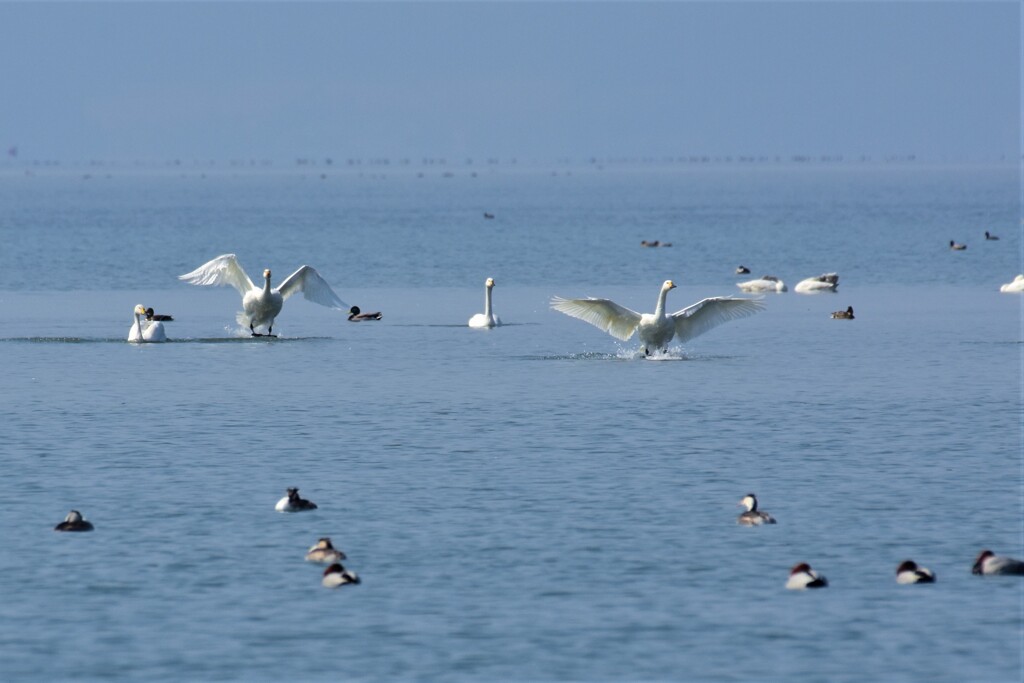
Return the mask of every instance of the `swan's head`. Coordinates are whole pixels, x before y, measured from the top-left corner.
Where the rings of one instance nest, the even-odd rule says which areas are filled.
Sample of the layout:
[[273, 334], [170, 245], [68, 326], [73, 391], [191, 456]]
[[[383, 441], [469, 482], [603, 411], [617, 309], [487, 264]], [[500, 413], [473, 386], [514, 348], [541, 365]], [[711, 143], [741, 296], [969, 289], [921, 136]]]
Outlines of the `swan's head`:
[[738, 504], [745, 507], [749, 511], [755, 510], [757, 506], [757, 501], [755, 495], [752, 493], [748, 493]]
[[134, 314], [138, 316], [145, 316], [147, 311], [145, 307], [141, 303], [134, 308]]
[[663, 283], [662, 290], [666, 292], [677, 287], [672, 280], [667, 280]]
[[75, 523], [80, 522], [83, 518], [80, 512], [76, 510], [71, 510], [67, 515], [64, 522]]
[[489, 277], [485, 282], [485, 284], [486, 288], [490, 289], [494, 287], [495, 283], [494, 279]]
[[264, 270], [263, 275], [264, 277], [268, 282], [271, 278], [271, 271], [269, 268]]

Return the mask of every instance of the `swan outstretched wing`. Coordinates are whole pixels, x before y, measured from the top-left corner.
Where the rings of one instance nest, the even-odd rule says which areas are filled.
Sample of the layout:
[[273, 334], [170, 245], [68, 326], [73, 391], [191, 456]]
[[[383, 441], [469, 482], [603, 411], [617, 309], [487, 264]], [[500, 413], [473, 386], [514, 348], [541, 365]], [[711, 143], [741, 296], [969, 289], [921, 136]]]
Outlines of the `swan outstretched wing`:
[[764, 304], [758, 299], [749, 299], [729, 297], [712, 297], [706, 298], [671, 315], [675, 322], [676, 338], [683, 343], [690, 340], [727, 321], [751, 315], [764, 309]]
[[286, 279], [277, 289], [282, 295], [285, 300], [297, 292], [301, 291], [306, 299], [324, 306], [347, 311], [350, 307], [343, 302], [313, 267], [304, 265]]
[[621, 340], [626, 341], [633, 335], [641, 319], [641, 315], [610, 300], [594, 298], [578, 299], [566, 299], [555, 296], [550, 301], [551, 308], [560, 312], [587, 322]]
[[194, 285], [230, 285], [244, 296], [247, 292], [254, 288], [254, 284], [239, 264], [234, 254], [224, 254], [202, 265], [190, 273], [179, 276], [179, 279]]

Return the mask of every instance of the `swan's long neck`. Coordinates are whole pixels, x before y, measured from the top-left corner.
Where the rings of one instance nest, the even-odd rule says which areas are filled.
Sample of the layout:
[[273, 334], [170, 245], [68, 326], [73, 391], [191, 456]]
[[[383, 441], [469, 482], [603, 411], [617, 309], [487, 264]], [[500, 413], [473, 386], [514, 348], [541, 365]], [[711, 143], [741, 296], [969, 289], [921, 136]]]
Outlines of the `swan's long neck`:
[[272, 290], [271, 281], [271, 277], [266, 275], [263, 290], [264, 294], [269, 294]]
[[485, 303], [484, 316], [488, 318], [492, 317], [492, 287], [485, 287]]
[[665, 316], [665, 308], [668, 290], [667, 288], [663, 288], [660, 292], [658, 298], [656, 308], [654, 314], [655, 318], [661, 318]]
[[142, 337], [141, 321], [140, 316], [137, 312], [134, 316], [135, 318], [135, 330], [140, 338]]

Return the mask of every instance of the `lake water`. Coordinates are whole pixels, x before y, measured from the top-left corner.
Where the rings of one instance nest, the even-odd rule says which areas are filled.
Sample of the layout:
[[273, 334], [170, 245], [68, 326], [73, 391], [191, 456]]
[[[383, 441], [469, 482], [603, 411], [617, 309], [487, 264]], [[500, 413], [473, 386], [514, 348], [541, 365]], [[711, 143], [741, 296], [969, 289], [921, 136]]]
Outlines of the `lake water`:
[[[1013, 681], [1021, 679], [1024, 585], [1018, 577], [972, 577], [969, 568], [981, 548], [1023, 557], [1021, 443], [1022, 297], [997, 291], [1021, 271], [1020, 173], [1000, 168], [784, 167], [625, 168], [425, 170], [236, 173], [0, 173], [0, 352], [3, 356], [0, 509], [0, 678], [7, 680], [390, 680]], [[661, 281], [672, 277], [671, 311], [710, 295], [735, 294], [739, 263], [788, 282], [834, 270], [842, 277], [837, 294], [765, 296], [765, 312], [717, 328], [655, 363], [584, 322], [548, 310], [550, 296], [605, 296], [641, 312], [652, 310]], [[349, 324], [341, 314], [296, 298], [287, 301], [271, 340], [248, 338], [236, 328], [234, 290], [186, 286], [175, 277], [224, 252], [235, 252], [251, 276], [272, 267], [277, 282], [304, 262], [316, 266], [346, 302], [385, 313], [380, 323]], [[325, 534], [344, 550], [363, 583], [328, 591], [302, 555]], [[124, 343], [137, 302], [175, 315], [163, 346]], [[829, 589], [803, 594], [783, 589], [789, 567], [802, 560], [829, 577]], [[780, 522], [771, 528], [739, 528], [736, 502], [750, 490]], [[490, 275], [502, 328], [472, 331], [464, 323], [483, 306], [483, 280]], [[908, 557], [937, 572], [933, 586], [897, 586], [894, 567]], [[284, 516], [273, 509], [289, 485], [320, 505], [314, 512]], [[73, 507], [97, 525], [92, 534], [56, 534], [51, 529]], [[850, 305], [856, 321], [831, 320], [828, 313]], [[641, 239], [671, 241], [673, 248], [643, 249]]]

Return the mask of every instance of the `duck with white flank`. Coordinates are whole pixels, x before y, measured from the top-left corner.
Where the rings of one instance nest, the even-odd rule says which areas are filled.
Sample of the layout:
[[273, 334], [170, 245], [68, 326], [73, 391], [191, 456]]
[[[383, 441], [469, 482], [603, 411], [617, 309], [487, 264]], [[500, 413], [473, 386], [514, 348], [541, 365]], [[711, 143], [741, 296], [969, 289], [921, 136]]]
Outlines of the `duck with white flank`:
[[318, 509], [316, 504], [299, 496], [297, 488], [287, 488], [287, 495], [279, 500], [275, 506], [275, 510], [281, 512], [294, 512]]
[[319, 539], [317, 543], [310, 548], [305, 557], [306, 561], [318, 563], [335, 563], [346, 559], [345, 553], [335, 548], [328, 537], [324, 537]]
[[335, 563], [324, 570], [323, 574], [322, 583], [323, 587], [334, 588], [347, 584], [359, 584], [361, 579], [353, 572], [344, 568], [340, 563]]
[[828, 587], [827, 579], [816, 572], [806, 563], [801, 563], [796, 565], [792, 568], [786, 584], [786, 588], [792, 590], [798, 590]]
[[[304, 265], [289, 276], [276, 288], [271, 288], [271, 269], [263, 270], [264, 282], [262, 287], [257, 287], [241, 267], [234, 254], [226, 254], [217, 257], [189, 273], [179, 276], [180, 280], [196, 285], [230, 285], [242, 295], [243, 311], [236, 314], [239, 325], [248, 326], [253, 336], [275, 336], [272, 332], [274, 321], [281, 311], [285, 300], [301, 291], [306, 299], [321, 305], [343, 311], [349, 308], [337, 295], [313, 267]], [[255, 327], [267, 326], [267, 335], [256, 332]]]
[[966, 244], [956, 243], [954, 240], [950, 240], [949, 244], [951, 250], [959, 251], [968, 249]]
[[635, 332], [641, 341], [644, 354], [649, 355], [653, 352], [664, 352], [673, 338], [684, 343], [727, 321], [748, 316], [763, 310], [764, 305], [758, 300], [724, 297], [709, 297], [671, 314], [665, 312], [667, 293], [677, 286], [670, 280], [665, 280], [659, 292], [654, 313], [637, 313], [610, 300], [601, 298], [567, 299], [555, 296], [549, 302], [553, 309], [575, 318], [583, 320], [623, 341], [629, 340]]
[[735, 274], [740, 275], [744, 274], [748, 274], [751, 272], [750, 269], [743, 265], [739, 265], [735, 270]]
[[382, 320], [382, 313], [378, 312], [362, 312], [358, 306], [352, 306], [350, 309], [350, 313], [347, 319], [352, 322], [358, 322], [376, 320]]
[[990, 550], [985, 550], [981, 551], [972, 568], [972, 574], [981, 575], [1024, 575], [1024, 562], [1013, 558], [997, 556]]
[[65, 520], [54, 527], [54, 531], [69, 532], [82, 532], [95, 530], [92, 523], [84, 519], [80, 512], [76, 510], [71, 510], [65, 518]]
[[493, 278], [488, 277], [485, 282], [485, 308], [483, 313], [474, 314], [468, 321], [468, 326], [474, 328], [493, 328], [502, 324], [499, 318], [493, 313], [492, 302], [492, 290], [495, 286], [495, 282]]
[[854, 311], [852, 306], [848, 306], [848, 308], [844, 311], [836, 311], [831, 313], [830, 316], [833, 319], [846, 319], [850, 320], [854, 319]]
[[930, 583], [934, 583], [936, 579], [934, 573], [927, 569], [920, 567], [912, 560], [905, 560], [897, 567], [896, 579], [897, 583], [902, 584]]
[[776, 520], [769, 514], [763, 511], [758, 510], [758, 502], [754, 493], [748, 493], [738, 504], [747, 508], [747, 510], [739, 515], [736, 522], [741, 525], [751, 526], [755, 526], [767, 524], [776, 524]]
[[772, 275], [765, 275], [758, 279], [737, 283], [737, 287], [746, 292], [773, 292], [780, 293], [787, 292], [788, 289], [784, 282], [777, 277]]
[[147, 314], [147, 309], [140, 304], [134, 308], [134, 321], [129, 331], [127, 341], [136, 343], [149, 342], [163, 342], [167, 341], [166, 334], [162, 322], [156, 321], [143, 321]]
[[837, 273], [826, 273], [821, 275], [805, 279], [801, 281], [795, 286], [794, 291], [798, 293], [804, 293], [835, 292], [838, 286], [839, 277]]
[[145, 317], [147, 321], [173, 321], [174, 319], [172, 315], [162, 314], [155, 314], [153, 307], [146, 308]]

